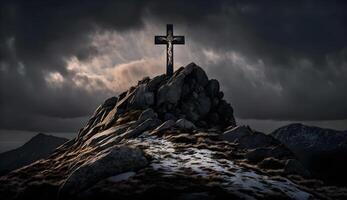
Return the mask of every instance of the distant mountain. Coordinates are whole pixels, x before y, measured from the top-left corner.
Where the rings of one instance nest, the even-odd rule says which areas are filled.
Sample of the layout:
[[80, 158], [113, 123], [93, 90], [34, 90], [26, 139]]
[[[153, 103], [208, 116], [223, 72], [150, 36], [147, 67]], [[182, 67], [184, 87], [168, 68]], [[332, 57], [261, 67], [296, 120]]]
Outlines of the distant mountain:
[[5, 152], [0, 154], [0, 176], [8, 172], [21, 167], [29, 164], [37, 160], [42, 159], [47, 157], [59, 146], [68, 141], [67, 139], [43, 134], [44, 133], [39, 133], [22, 146], [16, 149]]
[[346, 184], [347, 172], [346, 174], [347, 162], [347, 131], [339, 131], [335, 130], [303, 125], [304, 124], [292, 124], [279, 128], [270, 134], [287, 146], [312, 173], [313, 175], [333, 184]]

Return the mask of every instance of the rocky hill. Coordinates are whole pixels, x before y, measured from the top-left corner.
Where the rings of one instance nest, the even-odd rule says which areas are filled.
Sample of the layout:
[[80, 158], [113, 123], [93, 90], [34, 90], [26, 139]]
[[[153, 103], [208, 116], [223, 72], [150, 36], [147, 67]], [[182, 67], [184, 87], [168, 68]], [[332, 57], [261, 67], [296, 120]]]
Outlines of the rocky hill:
[[270, 134], [279, 140], [295, 153], [301, 162], [312, 172], [314, 176], [318, 177], [332, 184], [338, 184], [347, 186], [347, 173], [345, 169], [347, 168], [347, 131], [338, 131], [330, 129], [325, 129], [317, 127], [302, 125], [304, 124], [290, 124], [274, 131], [274, 132]]
[[50, 156], [0, 178], [0, 196], [5, 199], [45, 199], [49, 198], [68, 199], [199, 199], [346, 199], [347, 192], [345, 188], [327, 186], [321, 181], [312, 178], [309, 171], [304, 168], [291, 151], [274, 138], [244, 126], [237, 126], [231, 105], [224, 100], [217, 80], [209, 80], [205, 72], [198, 66], [192, 63], [177, 70], [172, 77], [161, 75], [152, 79], [146, 78], [117, 97], [110, 98], [98, 107], [86, 125], [79, 132], [77, 137], [61, 146]]
[[59, 146], [68, 141], [67, 139], [39, 133], [22, 146], [16, 149], [2, 153], [0, 155], [0, 175], [6, 174], [8, 172], [21, 167], [29, 164], [33, 162], [47, 157]]

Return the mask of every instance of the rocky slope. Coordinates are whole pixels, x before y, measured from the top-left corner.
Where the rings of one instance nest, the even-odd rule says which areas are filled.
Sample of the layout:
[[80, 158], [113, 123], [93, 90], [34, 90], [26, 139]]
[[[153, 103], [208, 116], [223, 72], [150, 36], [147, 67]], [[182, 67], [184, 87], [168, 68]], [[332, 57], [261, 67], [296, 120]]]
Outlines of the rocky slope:
[[347, 174], [345, 169], [347, 168], [347, 131], [338, 131], [329, 129], [325, 129], [317, 127], [308, 126], [301, 124], [292, 124], [279, 128], [270, 134], [279, 140], [295, 153], [301, 162], [311, 171], [313, 175], [322, 179], [332, 184], [347, 185], [346, 178], [347, 180]]
[[21, 167], [29, 164], [33, 162], [47, 157], [59, 146], [68, 141], [67, 139], [43, 134], [44, 133], [39, 133], [22, 146], [16, 149], [2, 153], [0, 155], [0, 175], [6, 174], [8, 172]]
[[112, 97], [99, 106], [84, 128], [80, 130], [77, 137], [57, 149], [50, 157], [10, 173], [0, 179], [0, 196], [6, 199], [45, 199], [49, 198], [70, 199], [217, 199], [342, 199], [347, 197], [347, 189], [336, 187], [328, 187], [320, 181], [311, 178], [309, 173], [288, 149], [277, 140], [268, 135], [254, 131], [247, 127], [237, 126], [233, 116], [233, 109], [223, 98], [223, 94], [219, 89], [218, 81], [209, 79], [201, 68], [192, 63], [177, 70], [172, 77], [158, 76], [152, 79], [146, 78], [130, 89], [116, 97]]

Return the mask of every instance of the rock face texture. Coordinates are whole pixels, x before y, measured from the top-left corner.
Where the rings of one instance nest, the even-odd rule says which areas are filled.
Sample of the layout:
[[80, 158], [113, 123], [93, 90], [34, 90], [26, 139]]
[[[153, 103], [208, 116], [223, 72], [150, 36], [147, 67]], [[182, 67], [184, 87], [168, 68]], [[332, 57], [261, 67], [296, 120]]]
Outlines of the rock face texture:
[[0, 175], [6, 174], [8, 172], [18, 168], [22, 167], [40, 159], [46, 158], [59, 146], [68, 141], [67, 139], [48, 135], [40, 133], [35, 136], [29, 141], [22, 146], [16, 149], [2, 153], [0, 155]]
[[14, 171], [0, 178], [0, 196], [4, 199], [122, 199], [317, 199], [346, 199], [347, 190], [339, 187], [326, 186], [323, 182], [311, 178], [305, 169], [289, 149], [283, 146], [278, 140], [259, 132], [254, 131], [248, 127], [237, 126], [234, 119], [232, 106], [224, 100], [217, 80], [209, 80], [203, 69], [193, 63], [177, 70], [172, 77], [161, 75], [152, 79], [146, 78], [142, 80], [135, 86], [115, 97], [110, 98], [98, 107], [90, 119], [74, 139], [61, 146], [49, 157]]
[[329, 183], [347, 186], [347, 174], [346, 170], [347, 166], [347, 131], [337, 131], [329, 129], [325, 129], [316, 127], [306, 126], [302, 124], [291, 124], [280, 128], [271, 133], [272, 136], [280, 141], [285, 145], [296, 155], [306, 168], [310, 170], [314, 176], [321, 178]]

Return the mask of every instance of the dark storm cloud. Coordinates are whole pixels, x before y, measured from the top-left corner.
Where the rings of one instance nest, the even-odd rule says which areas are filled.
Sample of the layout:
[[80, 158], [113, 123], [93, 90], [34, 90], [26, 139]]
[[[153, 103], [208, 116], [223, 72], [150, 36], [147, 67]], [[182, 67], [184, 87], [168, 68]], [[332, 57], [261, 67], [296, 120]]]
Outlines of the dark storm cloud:
[[[90, 34], [98, 30], [115, 30], [119, 32], [143, 29], [146, 17], [161, 24], [173, 23], [180, 27], [185, 27], [186, 36], [193, 45], [194, 51], [199, 52], [207, 48], [220, 55], [230, 52], [237, 52], [245, 58], [248, 64], [257, 64], [260, 59], [263, 63], [263, 80], [253, 84], [245, 73], [234, 67], [228, 58], [209, 64], [207, 68], [208, 73], [222, 81], [226, 95], [232, 103], [238, 116], [242, 118], [283, 120], [331, 120], [347, 118], [347, 95], [344, 91], [347, 84], [347, 49], [347, 4], [342, 1], [264, 1], [191, 1], [108, 1], [1, 1], [0, 38], [0, 89], [1, 129], [9, 129], [56, 130], [58, 126], [51, 125], [54, 117], [58, 123], [68, 119], [76, 119], [90, 114], [103, 99], [112, 94], [105, 90], [85, 91], [66, 82], [60, 87], [50, 87], [45, 79], [47, 72], [58, 72], [64, 77], [72, 77], [72, 72], [67, 70], [65, 59], [74, 56], [81, 60], [85, 60], [98, 54], [98, 50], [87, 45]], [[80, 122], [72, 120], [74, 124], [70, 124], [68, 129], [73, 130], [81, 126]], [[273, 90], [272, 85], [278, 86], [280, 90]], [[198, 64], [200, 60], [192, 60]], [[86, 82], [91, 81], [86, 77]]]
[[[347, 118], [347, 93], [343, 92], [347, 82], [347, 35], [347, 4], [342, 1], [267, 1], [263, 2], [241, 1], [230, 3], [224, 3], [219, 13], [208, 15], [203, 24], [191, 22], [188, 29], [191, 39], [205, 47], [210, 47], [219, 55], [229, 51], [236, 51], [245, 57], [248, 63], [256, 65], [260, 59], [263, 63], [264, 80], [254, 85], [239, 70], [231, 67], [232, 63], [228, 59], [209, 66], [208, 71], [220, 79], [224, 85], [226, 93], [235, 107], [236, 114], [242, 118], [286, 120], [338, 120]], [[270, 88], [271, 84], [280, 87], [277, 91]], [[188, 22], [182, 21], [183, 26]]]
[[[81, 58], [85, 58], [96, 53], [92, 49], [88, 49], [84, 44], [88, 39], [88, 34], [97, 27], [108, 28], [115, 28], [120, 31], [127, 29], [141, 27], [141, 12], [142, 6], [140, 1], [128, 1], [124, 3], [112, 1], [95, 2], [87, 1], [6, 1], [1, 3], [1, 32], [0, 45], [2, 71], [1, 75], [1, 128], [18, 129], [36, 129], [44, 127], [47, 131], [47, 121], [51, 124], [52, 120], [46, 120], [44, 116], [49, 117], [65, 118], [71, 118], [84, 116], [90, 114], [96, 105], [100, 103], [109, 94], [103, 91], [97, 91], [90, 93], [80, 89], [71, 87], [67, 84], [60, 88], [51, 88], [47, 86], [44, 73], [48, 71], [58, 72], [65, 76], [69, 75], [66, 70], [64, 58], [75, 55]], [[37, 121], [38, 115], [42, 121], [41, 127], [37, 122], [34, 127], [32, 121]], [[78, 123], [74, 126], [74, 130], [82, 124]], [[20, 68], [22, 64], [22, 73], [18, 73]], [[54, 126], [49, 126], [55, 131]]]

